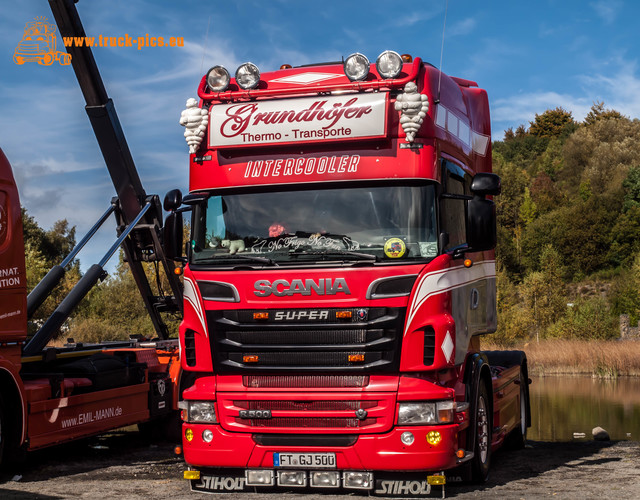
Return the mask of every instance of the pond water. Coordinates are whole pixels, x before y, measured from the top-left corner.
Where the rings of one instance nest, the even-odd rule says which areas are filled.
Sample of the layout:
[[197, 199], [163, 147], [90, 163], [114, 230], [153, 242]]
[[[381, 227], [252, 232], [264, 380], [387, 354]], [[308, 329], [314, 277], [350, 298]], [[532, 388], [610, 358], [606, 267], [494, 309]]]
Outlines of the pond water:
[[533, 381], [530, 387], [532, 425], [528, 431], [528, 439], [543, 441], [571, 441], [578, 438], [574, 437], [574, 433], [584, 433], [587, 440], [592, 440], [592, 429], [597, 426], [604, 428], [609, 434], [612, 440], [627, 440], [640, 441], [640, 378], [597, 379], [589, 377], [571, 376], [551, 376], [547, 377], [531, 377]]

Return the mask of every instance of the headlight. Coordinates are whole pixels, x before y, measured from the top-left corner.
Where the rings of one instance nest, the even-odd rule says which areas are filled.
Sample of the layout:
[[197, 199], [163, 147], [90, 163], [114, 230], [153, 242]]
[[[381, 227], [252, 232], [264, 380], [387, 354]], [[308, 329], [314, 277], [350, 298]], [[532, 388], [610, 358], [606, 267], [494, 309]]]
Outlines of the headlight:
[[230, 82], [230, 76], [228, 71], [222, 66], [213, 66], [208, 72], [207, 75], [207, 84], [212, 91], [219, 92], [226, 90]]
[[260, 72], [257, 66], [252, 63], [248, 62], [238, 67], [235, 76], [236, 82], [241, 88], [246, 90], [255, 88], [258, 86], [260, 79]]
[[357, 81], [364, 80], [367, 76], [369, 72], [370, 64], [367, 58], [363, 54], [355, 53], [349, 56], [348, 56], [344, 63], [344, 71], [347, 77], [352, 81]]
[[378, 72], [383, 78], [388, 79], [396, 78], [402, 69], [402, 58], [398, 53], [388, 50], [379, 55], [376, 61], [376, 67]]
[[186, 401], [187, 405], [187, 422], [196, 423], [200, 422], [217, 423], [217, 420], [213, 401]]
[[441, 401], [439, 402], [422, 402], [400, 403], [398, 414], [398, 425], [415, 425], [452, 423], [455, 410], [455, 401]]

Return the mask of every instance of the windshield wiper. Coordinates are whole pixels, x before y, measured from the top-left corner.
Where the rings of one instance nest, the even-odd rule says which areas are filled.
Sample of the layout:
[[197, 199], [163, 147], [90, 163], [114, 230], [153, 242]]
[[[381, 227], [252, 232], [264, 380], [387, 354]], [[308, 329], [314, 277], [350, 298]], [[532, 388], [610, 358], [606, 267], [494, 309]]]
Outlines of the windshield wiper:
[[337, 256], [342, 257], [346, 256], [353, 257], [359, 260], [365, 260], [373, 262], [378, 262], [379, 258], [377, 256], [369, 254], [346, 250], [332, 250], [318, 251], [302, 250], [298, 249], [290, 253], [293, 255], [315, 255], [331, 257], [335, 257]]
[[230, 260], [235, 261], [241, 259], [261, 263], [266, 265], [275, 266], [279, 266], [278, 262], [270, 258], [256, 255], [248, 254], [235, 254], [231, 255], [227, 255], [223, 257], [211, 257], [194, 262], [194, 264], [201, 264], [205, 262], [210, 263], [216, 263], [227, 262]]

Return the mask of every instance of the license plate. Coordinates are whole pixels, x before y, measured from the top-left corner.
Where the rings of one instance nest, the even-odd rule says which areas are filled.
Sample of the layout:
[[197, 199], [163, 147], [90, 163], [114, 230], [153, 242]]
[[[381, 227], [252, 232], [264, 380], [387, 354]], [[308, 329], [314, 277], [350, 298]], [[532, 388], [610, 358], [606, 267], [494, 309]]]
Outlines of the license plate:
[[297, 467], [320, 468], [336, 468], [336, 458], [335, 453], [297, 453], [275, 452], [273, 455], [273, 461], [274, 467]]

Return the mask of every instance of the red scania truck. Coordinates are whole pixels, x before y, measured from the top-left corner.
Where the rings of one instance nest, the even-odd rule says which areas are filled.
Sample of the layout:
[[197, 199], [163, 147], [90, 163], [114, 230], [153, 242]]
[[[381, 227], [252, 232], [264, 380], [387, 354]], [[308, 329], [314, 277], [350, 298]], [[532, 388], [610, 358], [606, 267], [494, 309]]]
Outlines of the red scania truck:
[[489, 106], [486, 92], [471, 81], [450, 77], [418, 58], [385, 51], [373, 65], [360, 53], [339, 61], [262, 73], [250, 62], [239, 67], [233, 79], [222, 66], [214, 66], [203, 78], [198, 89], [199, 101], [189, 100], [181, 118], [191, 150], [189, 195], [172, 197], [174, 212], [192, 210], [192, 234], [184, 261], [184, 319], [180, 328], [181, 368], [196, 375], [194, 384], [182, 393], [183, 447], [191, 489], [204, 492], [303, 487], [392, 495], [424, 495], [437, 485], [471, 476], [481, 482], [487, 475], [492, 451], [509, 439], [522, 446], [530, 420], [526, 358], [520, 351], [480, 352], [478, 337], [496, 330], [495, 246], [496, 238], [495, 206], [490, 196], [500, 193], [500, 179], [492, 173]]

